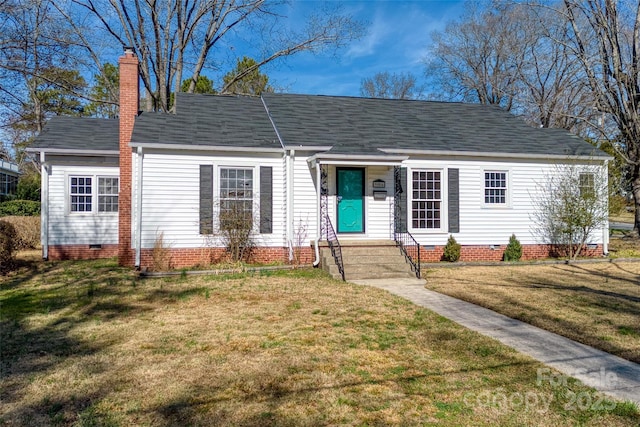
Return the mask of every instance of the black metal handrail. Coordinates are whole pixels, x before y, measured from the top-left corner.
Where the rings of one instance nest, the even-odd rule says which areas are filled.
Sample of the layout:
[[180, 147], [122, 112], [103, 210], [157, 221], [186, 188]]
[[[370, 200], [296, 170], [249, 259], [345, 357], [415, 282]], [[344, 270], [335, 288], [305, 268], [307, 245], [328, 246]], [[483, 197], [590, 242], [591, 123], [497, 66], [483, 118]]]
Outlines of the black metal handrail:
[[411, 270], [415, 273], [417, 278], [421, 279], [420, 260], [420, 245], [408, 231], [394, 231], [394, 239], [397, 245], [411, 266]]
[[341, 246], [331, 222], [329, 216], [325, 214], [325, 227], [326, 239], [332, 255], [335, 262], [338, 268], [340, 274], [343, 281], [345, 281], [345, 277], [343, 261], [342, 257]]

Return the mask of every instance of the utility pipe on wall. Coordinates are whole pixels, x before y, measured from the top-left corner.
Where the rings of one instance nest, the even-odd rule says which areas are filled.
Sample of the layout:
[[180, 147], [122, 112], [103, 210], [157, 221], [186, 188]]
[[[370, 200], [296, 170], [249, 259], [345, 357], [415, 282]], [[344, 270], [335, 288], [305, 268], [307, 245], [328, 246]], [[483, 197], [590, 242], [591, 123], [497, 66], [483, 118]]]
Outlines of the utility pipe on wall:
[[321, 217], [320, 213], [321, 201], [321, 179], [320, 166], [319, 162], [315, 162], [316, 174], [316, 190], [317, 194], [316, 209], [316, 238], [314, 243], [315, 249], [315, 259], [313, 263], [313, 267], [317, 267], [320, 263], [319, 241], [321, 237], [321, 223], [320, 225]]
[[41, 174], [41, 231], [42, 255], [43, 259], [47, 260], [48, 259], [49, 215], [49, 167], [45, 164], [46, 156], [44, 152], [40, 152]]
[[141, 261], [141, 238], [142, 234], [141, 230], [142, 218], [142, 190], [143, 168], [143, 147], [137, 147], [137, 171], [136, 202], [137, 206], [136, 211], [136, 215], [135, 222], [136, 220], [135, 253], [135, 267], [140, 269]]
[[289, 250], [289, 261], [294, 260], [294, 245], [300, 242], [296, 242], [295, 229], [294, 206], [294, 182], [295, 150], [290, 150], [287, 160], [287, 205], [286, 209], [287, 213], [286, 215], [287, 221], [287, 235]]

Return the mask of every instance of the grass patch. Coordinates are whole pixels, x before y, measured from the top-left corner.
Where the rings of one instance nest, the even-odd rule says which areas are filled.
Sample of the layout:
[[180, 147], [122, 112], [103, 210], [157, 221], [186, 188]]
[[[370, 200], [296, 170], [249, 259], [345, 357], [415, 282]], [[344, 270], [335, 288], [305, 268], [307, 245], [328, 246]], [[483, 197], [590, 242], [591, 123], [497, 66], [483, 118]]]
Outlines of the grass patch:
[[[637, 426], [638, 408], [619, 402], [617, 410], [565, 409], [567, 391], [595, 396], [594, 391], [574, 382], [561, 388], [536, 383], [540, 363], [384, 291], [335, 281], [316, 269], [223, 276], [159, 278], [136, 281], [132, 272], [111, 261], [32, 263], [0, 283], [0, 368], [0, 425], [219, 425], [223, 426], [366, 425], [567, 425]], [[548, 406], [495, 405], [483, 397], [502, 396], [555, 396]]]
[[489, 308], [495, 311], [603, 350], [640, 364], [640, 330], [638, 321], [640, 314], [640, 262], [559, 265], [526, 265], [501, 267], [464, 267], [452, 269], [434, 269], [429, 271], [427, 276], [428, 288]]

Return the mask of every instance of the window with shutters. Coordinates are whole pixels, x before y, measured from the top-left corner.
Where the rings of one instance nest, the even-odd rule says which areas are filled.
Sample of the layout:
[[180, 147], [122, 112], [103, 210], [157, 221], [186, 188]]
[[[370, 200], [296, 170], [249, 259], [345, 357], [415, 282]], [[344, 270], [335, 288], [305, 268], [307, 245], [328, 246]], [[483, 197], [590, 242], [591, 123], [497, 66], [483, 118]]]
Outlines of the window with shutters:
[[414, 229], [440, 229], [442, 225], [442, 172], [437, 170], [413, 170], [411, 177], [411, 227]]
[[253, 199], [254, 195], [253, 182], [253, 169], [246, 168], [220, 168], [220, 227], [226, 229], [241, 228], [243, 223], [244, 225], [252, 228], [253, 220]]

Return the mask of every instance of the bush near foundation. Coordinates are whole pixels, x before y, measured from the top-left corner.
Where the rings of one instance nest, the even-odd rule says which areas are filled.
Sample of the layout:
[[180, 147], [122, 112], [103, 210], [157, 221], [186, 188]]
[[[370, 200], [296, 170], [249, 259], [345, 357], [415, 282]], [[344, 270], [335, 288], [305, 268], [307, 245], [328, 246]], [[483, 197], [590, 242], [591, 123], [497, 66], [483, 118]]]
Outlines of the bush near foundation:
[[16, 231], [14, 226], [9, 222], [0, 220], [0, 272], [3, 272], [9, 269], [13, 263], [16, 250], [15, 245]]
[[444, 249], [443, 258], [444, 261], [452, 262], [456, 262], [460, 259], [461, 245], [457, 243], [457, 242], [451, 234]]
[[15, 240], [14, 242], [15, 250], [19, 250], [36, 249], [40, 247], [40, 216], [7, 216], [1, 218], [1, 220], [9, 223], [14, 226], [15, 232]]
[[519, 261], [522, 256], [522, 247], [520, 243], [514, 234], [512, 234], [506, 247], [504, 254], [504, 261]]

